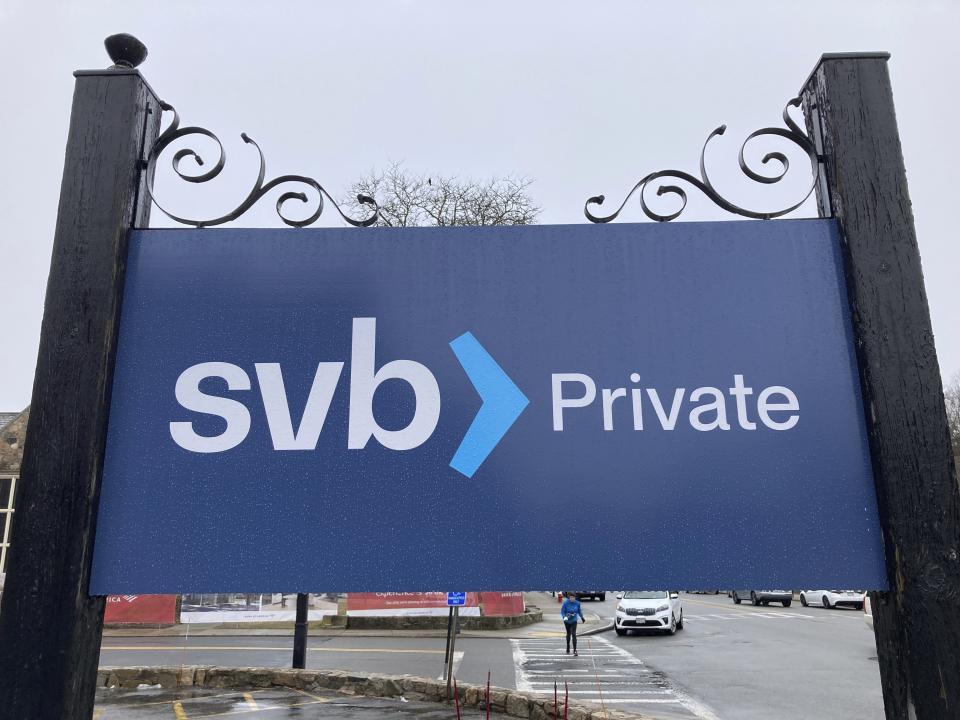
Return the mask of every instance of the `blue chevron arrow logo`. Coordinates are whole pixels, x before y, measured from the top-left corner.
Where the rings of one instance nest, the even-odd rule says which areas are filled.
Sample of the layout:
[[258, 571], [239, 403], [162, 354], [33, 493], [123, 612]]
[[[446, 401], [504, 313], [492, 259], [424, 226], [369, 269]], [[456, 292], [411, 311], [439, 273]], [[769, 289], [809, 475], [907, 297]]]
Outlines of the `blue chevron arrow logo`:
[[471, 333], [467, 332], [448, 343], [483, 402], [449, 465], [466, 477], [471, 478], [529, 403], [528, 399]]

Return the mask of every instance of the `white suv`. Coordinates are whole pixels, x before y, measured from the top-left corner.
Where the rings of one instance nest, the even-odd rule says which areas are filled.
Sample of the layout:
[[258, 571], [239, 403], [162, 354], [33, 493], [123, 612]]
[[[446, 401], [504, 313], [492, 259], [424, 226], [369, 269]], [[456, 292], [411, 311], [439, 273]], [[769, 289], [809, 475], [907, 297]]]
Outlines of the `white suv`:
[[615, 631], [619, 635], [624, 635], [630, 630], [638, 630], [643, 629], [664, 631], [671, 635], [683, 628], [683, 610], [678, 591], [627, 591], [616, 595], [619, 599], [614, 620]]

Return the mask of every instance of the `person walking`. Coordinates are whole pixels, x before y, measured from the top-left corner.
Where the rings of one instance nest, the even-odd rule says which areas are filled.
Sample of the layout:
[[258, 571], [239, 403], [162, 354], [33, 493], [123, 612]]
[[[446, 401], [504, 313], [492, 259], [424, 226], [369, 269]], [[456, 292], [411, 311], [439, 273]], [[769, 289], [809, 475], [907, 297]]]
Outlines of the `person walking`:
[[573, 655], [578, 657], [577, 646], [577, 626], [580, 621], [585, 622], [581, 607], [581, 602], [577, 600], [574, 592], [568, 591], [566, 594], [567, 599], [563, 601], [561, 608], [561, 616], [563, 620], [566, 632], [566, 653], [570, 655], [571, 647], [571, 640], [572, 638]]

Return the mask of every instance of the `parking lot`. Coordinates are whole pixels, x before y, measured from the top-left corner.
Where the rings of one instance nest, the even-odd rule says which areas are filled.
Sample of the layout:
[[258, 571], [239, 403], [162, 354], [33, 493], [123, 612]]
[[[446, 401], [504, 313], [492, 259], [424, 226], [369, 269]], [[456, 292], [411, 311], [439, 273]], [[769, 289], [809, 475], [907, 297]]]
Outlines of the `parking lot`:
[[612, 643], [635, 656], [701, 703], [707, 711], [702, 717], [733, 718], [747, 720], [820, 714], [828, 707], [830, 719], [882, 717], [883, 707], [874, 636], [858, 610], [805, 608], [794, 602], [790, 607], [737, 605], [722, 593], [718, 595], [683, 595], [685, 628], [672, 637], [645, 634], [611, 638]]
[[[449, 720], [449, 709], [432, 703], [364, 697], [350, 697], [330, 692], [311, 693], [286, 688], [255, 689], [247, 692], [192, 688], [169, 690], [146, 688], [138, 690], [99, 690], [93, 720], [193, 720], [201, 718], [237, 717], [243, 720], [282, 720], [286, 718], [301, 720], [383, 720], [387, 719]], [[463, 718], [479, 718], [480, 712], [463, 710]]]
[[[767, 720], [771, 717], [798, 717], [828, 709], [831, 720], [882, 717], [882, 698], [874, 638], [859, 610], [804, 607], [794, 601], [790, 607], [737, 605], [727, 596], [681, 594], [685, 627], [672, 636], [646, 631], [619, 636], [611, 632], [580, 638], [580, 657], [567, 656], [563, 650], [564, 637], [558, 622], [546, 622], [507, 634], [459, 638], [454, 666], [457, 677], [465, 682], [484, 683], [489, 669], [494, 685], [552, 694], [554, 680], [562, 693], [566, 681], [572, 699], [671, 720], [698, 718], [702, 720]], [[289, 667], [292, 638], [282, 635], [234, 635], [211, 637], [105, 637], [101, 654], [101, 665], [215, 664]], [[332, 668], [435, 677], [442, 673], [444, 637], [384, 632], [379, 638], [345, 633], [310, 637], [307, 664], [310, 668]], [[604, 602], [583, 600], [585, 615], [596, 620], [584, 627], [599, 627], [601, 619], [612, 617], [618, 601], [611, 592]], [[539, 598], [548, 617], [559, 612], [555, 600], [546, 593]], [[315, 710], [308, 703], [300, 711]]]

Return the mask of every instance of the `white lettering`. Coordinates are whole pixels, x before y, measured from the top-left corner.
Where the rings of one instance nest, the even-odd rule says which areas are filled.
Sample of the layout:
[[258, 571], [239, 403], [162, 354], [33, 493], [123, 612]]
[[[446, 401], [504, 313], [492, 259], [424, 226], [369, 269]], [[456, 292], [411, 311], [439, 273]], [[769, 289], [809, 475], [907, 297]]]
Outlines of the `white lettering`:
[[674, 430], [685, 391], [685, 388], [679, 388], [675, 390], [673, 401], [669, 415], [665, 414], [664, 409], [656, 389], [649, 388], [647, 391], [661, 425], [664, 430]]
[[[419, 446], [431, 436], [439, 419], [441, 403], [439, 388], [434, 376], [423, 364], [409, 360], [397, 360], [387, 363], [376, 372], [375, 367], [376, 318], [354, 318], [352, 344], [348, 438], [348, 449], [363, 449], [372, 435], [382, 446], [395, 450], [408, 450]], [[383, 382], [390, 379], [399, 379], [408, 383], [414, 392], [416, 400], [414, 415], [407, 427], [394, 431], [381, 428], [373, 416], [373, 400], [377, 387]]]
[[[719, 389], [712, 387], [701, 387], [692, 391], [689, 397], [691, 402], [698, 402], [703, 396], [708, 394], [713, 396], [713, 401], [697, 406], [690, 411], [690, 423], [693, 428], [699, 431], [708, 431], [716, 429], [729, 430], [730, 426], [727, 420], [725, 398]], [[702, 415], [708, 412], [713, 412], [717, 414], [713, 421], [705, 423], [701, 420]]]
[[294, 432], [281, 370], [280, 363], [256, 363], [255, 368], [274, 449], [279, 450], [311, 450], [315, 449], [343, 368], [343, 362], [321, 362], [318, 366], [297, 433]]
[[[579, 373], [557, 373], [552, 375], [552, 393], [553, 427], [554, 431], [563, 431], [563, 409], [583, 407], [590, 405], [596, 397], [596, 387], [594, 382], [589, 376]], [[584, 394], [578, 398], [564, 398], [562, 392], [562, 386], [564, 382], [577, 382], [584, 386]]]
[[747, 415], [746, 396], [753, 394], [753, 389], [744, 385], [743, 375], [739, 374], [734, 374], [734, 387], [729, 389], [730, 394], [735, 398], [736, 402], [738, 422], [741, 428], [748, 430], [755, 430], [757, 426], [754, 422], [750, 421]]
[[[643, 418], [642, 401], [643, 393], [642, 388], [633, 388], [631, 391], [631, 396], [633, 411], [633, 418], [634, 430], [639, 431], [643, 431]], [[632, 383], [639, 383], [641, 378], [639, 374], [634, 372], [629, 376]]]
[[627, 393], [625, 388], [617, 388], [613, 390], [607, 389], [602, 389], [602, 406], [604, 431], [613, 431], [613, 420], [612, 407], [615, 400], [619, 398], [625, 397]]
[[[788, 388], [781, 386], [772, 386], [766, 388], [759, 394], [757, 406], [761, 422], [769, 428], [780, 431], [789, 430], [796, 426], [799, 420], [799, 404], [796, 395]], [[790, 412], [794, 413], [782, 421], [773, 420], [770, 416], [769, 412]], [[774, 395], [780, 395], [787, 401], [780, 403], [770, 403], [770, 397]]]
[[179, 404], [186, 409], [194, 412], [221, 417], [227, 423], [224, 432], [215, 436], [201, 436], [194, 431], [192, 422], [170, 422], [169, 427], [171, 437], [181, 447], [189, 451], [200, 453], [222, 452], [237, 447], [248, 435], [251, 423], [249, 411], [243, 403], [232, 399], [206, 394], [199, 390], [201, 380], [212, 377], [222, 378], [226, 383], [228, 390], [250, 390], [250, 379], [244, 370], [236, 365], [220, 362], [206, 362], [189, 367], [180, 374], [175, 386], [175, 396]]

